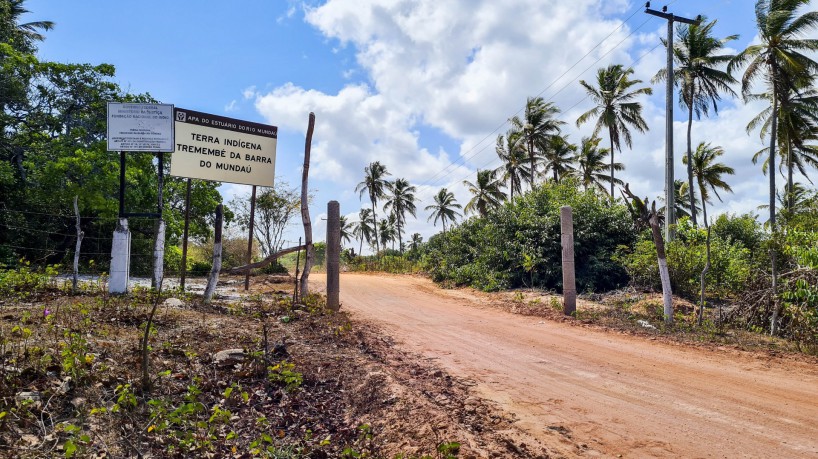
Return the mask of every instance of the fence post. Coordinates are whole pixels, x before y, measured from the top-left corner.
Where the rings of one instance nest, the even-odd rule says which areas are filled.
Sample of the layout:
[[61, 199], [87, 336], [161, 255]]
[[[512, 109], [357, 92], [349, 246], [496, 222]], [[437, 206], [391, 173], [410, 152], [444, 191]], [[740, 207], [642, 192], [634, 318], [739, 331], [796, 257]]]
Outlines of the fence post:
[[222, 259], [222, 235], [223, 213], [223, 205], [219, 204], [216, 208], [215, 235], [214, 239], [213, 260], [212, 268], [208, 280], [204, 295], [204, 303], [209, 304], [215, 291], [221, 269]]
[[338, 311], [340, 307], [339, 300], [339, 285], [340, 281], [339, 277], [340, 263], [340, 207], [338, 201], [330, 201], [328, 204], [326, 261], [327, 267], [327, 304], [328, 308], [334, 311]]
[[130, 258], [131, 235], [128, 226], [128, 222], [127, 218], [119, 218], [113, 237], [112, 246], [112, 258], [110, 266], [109, 292], [113, 294], [124, 294], [128, 292]]
[[564, 206], [560, 208], [561, 228], [562, 258], [563, 284], [563, 310], [565, 315], [573, 315], [576, 311], [576, 296], [574, 252], [574, 237], [573, 232], [572, 209], [570, 206]]

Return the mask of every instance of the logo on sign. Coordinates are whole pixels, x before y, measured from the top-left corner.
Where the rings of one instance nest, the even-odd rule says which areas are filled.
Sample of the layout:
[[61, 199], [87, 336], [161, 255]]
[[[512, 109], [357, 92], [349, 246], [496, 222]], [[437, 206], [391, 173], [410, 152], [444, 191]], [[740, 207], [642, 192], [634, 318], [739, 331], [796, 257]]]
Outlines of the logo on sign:
[[177, 111], [176, 116], [176, 121], [182, 122], [186, 122], [186, 113], [181, 111]]

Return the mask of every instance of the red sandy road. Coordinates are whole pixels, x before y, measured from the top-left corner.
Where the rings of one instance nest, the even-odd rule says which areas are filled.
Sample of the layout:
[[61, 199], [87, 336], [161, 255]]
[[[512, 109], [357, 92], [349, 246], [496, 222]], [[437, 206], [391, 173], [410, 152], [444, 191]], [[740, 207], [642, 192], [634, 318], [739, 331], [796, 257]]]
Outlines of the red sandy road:
[[341, 276], [341, 305], [356, 318], [376, 322], [409, 349], [434, 358], [453, 374], [474, 380], [481, 395], [496, 402], [520, 419], [520, 427], [565, 455], [643, 457], [818, 457], [818, 370], [807, 363], [774, 359], [745, 353], [701, 349], [582, 328], [509, 313], [479, 306], [480, 296], [440, 290], [427, 280], [410, 277], [345, 274]]

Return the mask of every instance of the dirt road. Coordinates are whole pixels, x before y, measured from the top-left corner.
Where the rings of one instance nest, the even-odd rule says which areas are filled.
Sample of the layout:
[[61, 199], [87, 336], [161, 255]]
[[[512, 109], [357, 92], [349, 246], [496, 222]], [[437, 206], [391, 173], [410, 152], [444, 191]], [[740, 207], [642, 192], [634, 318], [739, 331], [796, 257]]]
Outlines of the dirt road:
[[667, 344], [644, 338], [609, 333], [512, 314], [480, 305], [480, 296], [466, 292], [440, 290], [429, 281], [417, 278], [352, 274], [341, 275], [341, 306], [359, 320], [375, 322], [408, 349], [435, 359], [452, 374], [473, 380], [480, 395], [495, 401], [519, 419], [519, 426], [563, 455], [593, 457], [818, 457], [818, 369], [808, 364], [729, 350], [710, 350]]

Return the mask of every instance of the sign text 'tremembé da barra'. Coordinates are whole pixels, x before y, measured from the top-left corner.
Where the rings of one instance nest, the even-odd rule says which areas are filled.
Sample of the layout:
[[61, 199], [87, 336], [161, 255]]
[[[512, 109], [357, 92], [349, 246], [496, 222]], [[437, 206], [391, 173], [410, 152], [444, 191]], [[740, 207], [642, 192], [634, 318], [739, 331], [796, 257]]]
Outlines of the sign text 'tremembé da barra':
[[181, 177], [272, 187], [274, 182], [277, 135], [277, 127], [263, 124], [234, 119], [176, 107], [174, 111], [175, 127], [175, 149], [171, 162], [171, 175]]

